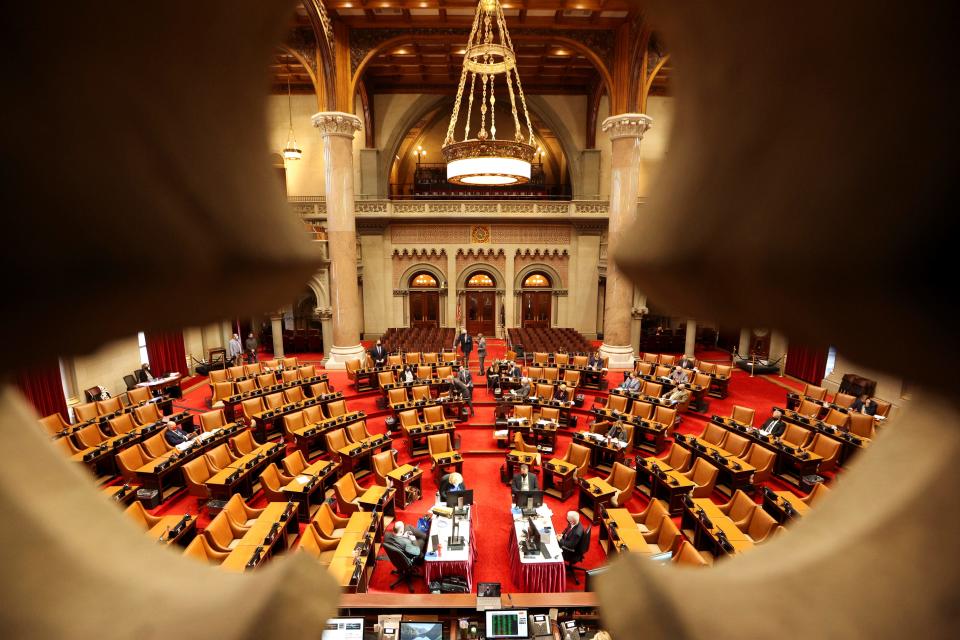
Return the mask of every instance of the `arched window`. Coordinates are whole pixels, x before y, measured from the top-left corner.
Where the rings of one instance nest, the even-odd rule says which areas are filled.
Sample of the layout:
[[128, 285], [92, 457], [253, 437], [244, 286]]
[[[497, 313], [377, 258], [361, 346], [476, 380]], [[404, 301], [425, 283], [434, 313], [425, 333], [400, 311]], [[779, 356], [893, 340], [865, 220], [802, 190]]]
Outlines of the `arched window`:
[[438, 283], [434, 276], [427, 272], [419, 272], [411, 277], [409, 286], [412, 288], [434, 288], [438, 287]]
[[467, 282], [467, 287], [472, 288], [491, 288], [495, 286], [493, 279], [491, 278], [489, 274], [482, 272], [478, 272], [471, 276]]
[[547, 275], [541, 272], [535, 272], [528, 275], [524, 280], [522, 284], [523, 288], [550, 288], [552, 283]]

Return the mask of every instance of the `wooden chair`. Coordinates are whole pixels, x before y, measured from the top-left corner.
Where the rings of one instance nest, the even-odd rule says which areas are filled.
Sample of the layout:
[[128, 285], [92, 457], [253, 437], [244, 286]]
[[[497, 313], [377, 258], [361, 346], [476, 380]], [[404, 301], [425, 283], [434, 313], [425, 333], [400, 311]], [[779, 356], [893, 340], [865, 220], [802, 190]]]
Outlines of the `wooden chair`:
[[755, 418], [755, 409], [738, 405], [734, 405], [732, 408], [731, 418], [737, 422], [751, 426], [752, 426]]
[[709, 463], [703, 458], [697, 458], [690, 470], [683, 474], [696, 485], [691, 494], [691, 498], [705, 498], [710, 496], [714, 490], [719, 472], [717, 467]]
[[746, 493], [741, 490], [737, 490], [728, 502], [719, 506], [719, 510], [733, 521], [741, 531], [746, 532], [748, 527], [749, 522], [754, 510], [760, 508], [758, 504], [751, 499]]
[[206, 538], [210, 547], [219, 552], [228, 552], [232, 550], [239, 544], [240, 540], [247, 531], [243, 528], [236, 526], [225, 511], [221, 511], [217, 516], [213, 518], [204, 530], [202, 535]]
[[234, 525], [247, 531], [251, 527], [262, 514], [265, 508], [256, 509], [249, 506], [239, 494], [233, 494], [227, 502], [223, 510]]
[[283, 487], [292, 482], [294, 478], [280, 472], [275, 463], [270, 462], [259, 475], [262, 492], [268, 502], [286, 502], [289, 498], [283, 491]]
[[612, 500], [612, 504], [616, 506], [621, 506], [625, 505], [632, 495], [636, 484], [636, 470], [626, 466], [618, 462], [615, 462], [610, 473], [606, 479], [606, 482], [617, 489], [617, 491]]

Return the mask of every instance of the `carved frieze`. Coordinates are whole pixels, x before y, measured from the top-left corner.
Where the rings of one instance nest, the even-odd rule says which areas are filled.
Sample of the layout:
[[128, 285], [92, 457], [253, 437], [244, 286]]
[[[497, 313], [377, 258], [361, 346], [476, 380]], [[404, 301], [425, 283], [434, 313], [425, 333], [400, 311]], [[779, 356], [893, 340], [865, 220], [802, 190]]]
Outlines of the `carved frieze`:
[[601, 125], [601, 131], [608, 133], [611, 140], [628, 137], [638, 138], [642, 138], [644, 134], [650, 127], [653, 121], [650, 117], [644, 114], [622, 114], [606, 118]]
[[362, 121], [355, 115], [342, 112], [320, 112], [312, 116], [312, 121], [314, 126], [319, 129], [321, 136], [330, 135], [348, 137], [352, 139], [355, 133], [362, 130]]

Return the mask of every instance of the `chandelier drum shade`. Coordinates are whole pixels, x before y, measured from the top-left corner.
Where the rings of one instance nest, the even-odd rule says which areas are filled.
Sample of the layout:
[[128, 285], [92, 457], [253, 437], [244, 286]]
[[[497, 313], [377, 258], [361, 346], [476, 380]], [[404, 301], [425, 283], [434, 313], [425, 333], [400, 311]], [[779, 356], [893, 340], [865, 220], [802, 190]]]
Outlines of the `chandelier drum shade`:
[[[501, 186], [527, 183], [530, 179], [532, 163], [536, 152], [530, 119], [517, 68], [516, 59], [499, 0], [479, 0], [463, 61], [463, 66], [449, 125], [441, 152], [447, 165], [447, 180], [454, 184], [480, 186]], [[505, 86], [509, 99], [514, 128], [513, 140], [497, 139], [495, 115], [497, 79], [502, 77], [500, 91]], [[471, 121], [476, 97], [479, 97], [479, 123], [475, 137], [471, 137]], [[457, 141], [458, 120], [465, 101], [466, 109], [463, 137]], [[526, 130], [526, 137], [521, 126], [521, 111]]]

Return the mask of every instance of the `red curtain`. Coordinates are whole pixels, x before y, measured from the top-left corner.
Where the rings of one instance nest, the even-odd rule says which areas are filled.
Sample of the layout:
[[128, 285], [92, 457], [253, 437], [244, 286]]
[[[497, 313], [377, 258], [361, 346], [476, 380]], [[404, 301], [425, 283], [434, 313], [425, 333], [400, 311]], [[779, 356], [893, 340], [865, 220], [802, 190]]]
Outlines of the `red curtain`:
[[788, 347], [785, 373], [809, 383], [816, 385], [820, 385], [823, 379], [828, 355], [828, 348], [810, 347], [790, 343]]
[[65, 419], [69, 419], [62, 383], [59, 361], [52, 362], [19, 372], [16, 377], [16, 384], [41, 416], [47, 416], [59, 412]]
[[183, 337], [183, 333], [179, 331], [173, 332], [149, 332], [145, 334], [147, 353], [151, 370], [154, 376], [159, 377], [171, 372], [179, 372], [184, 376], [188, 375]]

